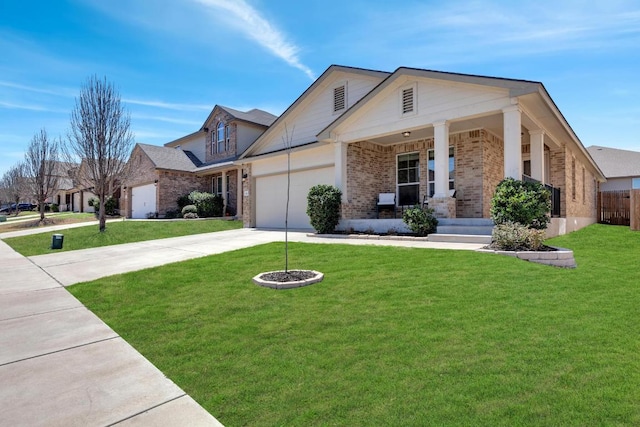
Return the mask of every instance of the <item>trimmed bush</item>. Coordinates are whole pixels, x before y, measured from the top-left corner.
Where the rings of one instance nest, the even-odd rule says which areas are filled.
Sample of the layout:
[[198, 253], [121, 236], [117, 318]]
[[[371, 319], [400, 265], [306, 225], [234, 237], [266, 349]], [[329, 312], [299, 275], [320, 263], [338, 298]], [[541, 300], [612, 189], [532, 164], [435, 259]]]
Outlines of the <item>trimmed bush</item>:
[[547, 225], [550, 220], [551, 200], [550, 192], [541, 183], [525, 182], [511, 178], [506, 178], [498, 184], [496, 191], [491, 202], [491, 217], [496, 224], [502, 224], [510, 222], [514, 223], [518, 223], [526, 227], [542, 230], [546, 229]]
[[317, 233], [322, 234], [332, 233], [335, 229], [340, 219], [341, 198], [342, 194], [338, 188], [330, 185], [316, 185], [310, 189], [307, 198], [308, 205], [306, 212], [310, 219], [310, 223]]
[[492, 232], [492, 247], [495, 249], [509, 251], [537, 251], [542, 247], [545, 236], [545, 231], [526, 227], [518, 223], [507, 222], [497, 225]]
[[434, 215], [434, 210], [429, 208], [424, 209], [418, 206], [415, 206], [404, 211], [402, 220], [412, 232], [419, 236], [425, 236], [436, 232], [437, 228], [438, 222]]
[[183, 207], [181, 211], [183, 218], [198, 218], [197, 211], [197, 207], [194, 205], [187, 205]]
[[189, 194], [189, 199], [197, 208], [197, 213], [199, 217], [219, 217], [223, 216], [223, 206], [224, 202], [221, 196], [205, 192], [194, 191]]
[[167, 219], [172, 219], [179, 218], [180, 216], [180, 211], [171, 209], [172, 210], [166, 210], [164, 218]]
[[52, 204], [51, 205], [51, 211], [54, 212], [59, 212], [59, 205], [54, 203]]

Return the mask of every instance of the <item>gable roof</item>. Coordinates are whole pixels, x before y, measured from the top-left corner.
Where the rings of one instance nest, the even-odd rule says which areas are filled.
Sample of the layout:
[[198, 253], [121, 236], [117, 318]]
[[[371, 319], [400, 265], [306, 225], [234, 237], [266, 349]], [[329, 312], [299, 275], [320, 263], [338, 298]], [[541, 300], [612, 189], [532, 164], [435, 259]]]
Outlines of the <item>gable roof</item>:
[[[384, 79], [388, 77], [390, 73], [382, 71], [353, 67], [338, 65], [335, 64], [330, 66], [278, 117], [256, 141], [247, 148], [239, 157], [241, 159], [249, 155], [255, 148], [260, 146], [262, 143], [277, 126], [279, 123], [284, 122], [289, 115], [317, 88], [334, 72], [341, 71], [352, 74], [366, 75]], [[313, 143], [314, 141], [309, 142]]]
[[266, 111], [254, 108], [248, 111], [244, 112], [219, 105], [215, 105], [211, 112], [199, 130], [204, 130], [206, 124], [210, 121], [217, 109], [221, 110], [232, 116], [233, 119], [266, 127], [270, 126], [278, 117]]
[[538, 93], [541, 89], [544, 90], [542, 83], [533, 81], [457, 73], [430, 70], [406, 67], [399, 67], [376, 87], [352, 106], [343, 114], [338, 117], [324, 129], [318, 133], [318, 140], [329, 139], [331, 131], [350, 117], [362, 106], [400, 78], [406, 76], [428, 78], [460, 83], [473, 84], [508, 89], [511, 97], [532, 93]]
[[138, 143], [137, 145], [150, 159], [156, 168], [183, 171], [192, 171], [197, 166], [186, 152], [180, 149]]
[[603, 172], [606, 178], [631, 177], [640, 177], [640, 152], [599, 146], [591, 146], [586, 149]]

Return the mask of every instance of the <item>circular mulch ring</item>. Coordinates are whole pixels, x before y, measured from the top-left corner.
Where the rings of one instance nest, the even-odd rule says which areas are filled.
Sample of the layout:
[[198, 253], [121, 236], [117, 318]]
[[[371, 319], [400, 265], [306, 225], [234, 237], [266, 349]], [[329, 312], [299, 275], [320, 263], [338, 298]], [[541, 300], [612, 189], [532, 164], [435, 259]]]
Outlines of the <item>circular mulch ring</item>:
[[324, 277], [323, 273], [312, 270], [290, 270], [286, 271], [276, 271], [261, 273], [253, 278], [254, 283], [260, 286], [276, 289], [288, 289], [306, 286], [317, 283], [322, 281]]

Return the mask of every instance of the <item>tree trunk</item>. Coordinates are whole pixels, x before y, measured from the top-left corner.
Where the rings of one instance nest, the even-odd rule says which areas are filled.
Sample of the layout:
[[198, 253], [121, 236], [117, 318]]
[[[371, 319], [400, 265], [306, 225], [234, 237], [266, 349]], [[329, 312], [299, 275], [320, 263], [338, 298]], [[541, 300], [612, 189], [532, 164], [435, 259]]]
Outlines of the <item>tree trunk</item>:
[[44, 203], [40, 203], [39, 206], [40, 218], [40, 222], [43, 222], [45, 219], [45, 205]]
[[105, 195], [101, 193], [99, 200], [99, 231], [103, 233], [106, 229], [106, 225], [105, 206]]

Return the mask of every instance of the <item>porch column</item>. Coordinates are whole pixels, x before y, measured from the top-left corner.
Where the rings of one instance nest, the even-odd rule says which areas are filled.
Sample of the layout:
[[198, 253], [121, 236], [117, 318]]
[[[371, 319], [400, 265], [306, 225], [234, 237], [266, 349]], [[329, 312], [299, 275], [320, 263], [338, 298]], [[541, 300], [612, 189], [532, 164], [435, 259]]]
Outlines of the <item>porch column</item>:
[[335, 165], [334, 169], [335, 185], [342, 193], [341, 201], [345, 204], [348, 200], [347, 191], [347, 145], [341, 141], [337, 141], [334, 145], [334, 159]]
[[521, 127], [521, 111], [517, 104], [503, 109], [504, 129], [503, 128], [504, 138], [504, 174], [505, 178], [510, 177], [518, 180], [522, 180]]
[[222, 191], [223, 205], [223, 209], [222, 216], [225, 216], [228, 201], [227, 200], [227, 171], [223, 171], [225, 172], [222, 172]]
[[242, 173], [242, 169], [240, 168], [236, 170], [236, 217], [242, 217], [242, 212], [243, 204], [242, 202], [243, 198], [242, 196], [243, 192], [242, 190], [243, 186]]
[[449, 123], [443, 120], [443, 121], [434, 122], [434, 153], [435, 157], [434, 162], [435, 176], [434, 189], [434, 193], [433, 197], [438, 198], [448, 197], [449, 193], [449, 168], [448, 164], [449, 160]]
[[529, 132], [530, 136], [531, 168], [531, 177], [545, 184], [544, 144], [544, 131], [540, 130], [534, 130]]

